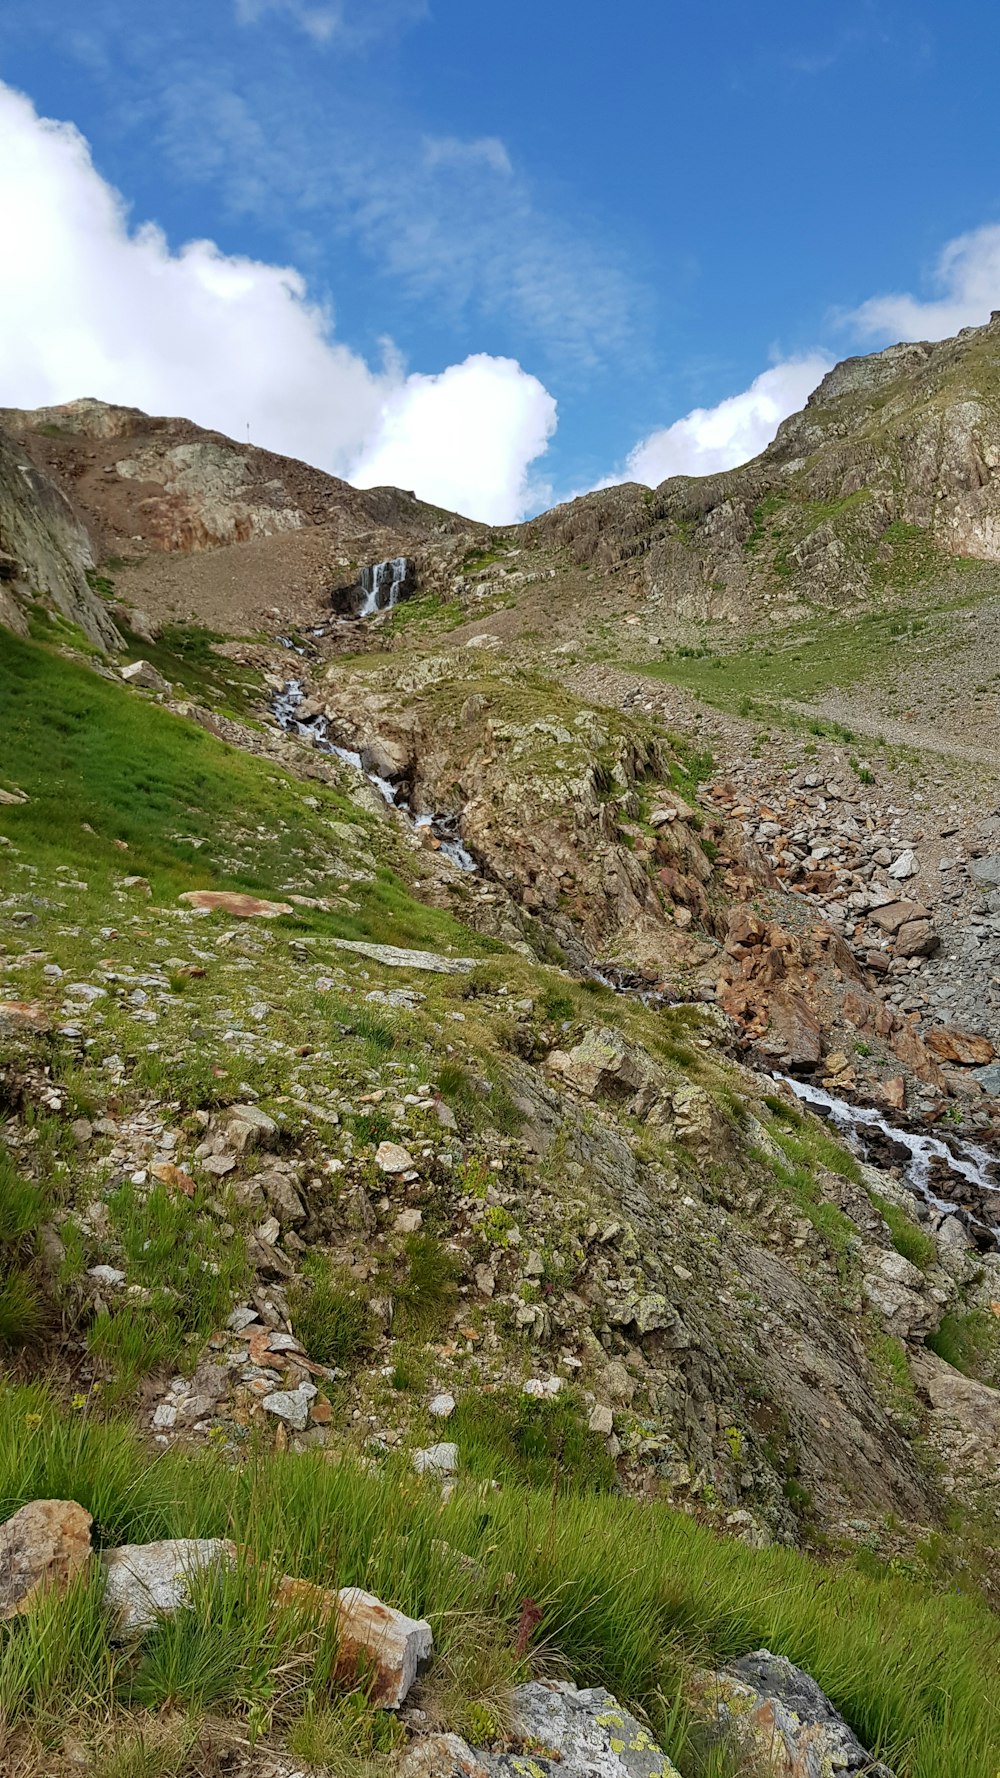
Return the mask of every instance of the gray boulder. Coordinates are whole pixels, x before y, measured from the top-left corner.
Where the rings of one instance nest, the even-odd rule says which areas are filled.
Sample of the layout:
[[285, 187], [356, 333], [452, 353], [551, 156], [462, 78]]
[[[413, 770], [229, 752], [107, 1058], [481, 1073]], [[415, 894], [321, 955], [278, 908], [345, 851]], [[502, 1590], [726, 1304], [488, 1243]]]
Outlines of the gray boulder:
[[525, 1749], [525, 1755], [514, 1753], [490, 1754], [477, 1750], [476, 1756], [490, 1778], [521, 1778], [527, 1773], [533, 1778], [677, 1778], [676, 1769], [657, 1746], [648, 1729], [619, 1705], [614, 1696], [601, 1687], [581, 1689], [565, 1681], [533, 1681], [516, 1688], [514, 1695], [514, 1728]]
[[104, 1553], [105, 1580], [104, 1607], [112, 1621], [114, 1639], [125, 1640], [155, 1627], [160, 1618], [189, 1606], [191, 1580], [216, 1569], [225, 1570], [235, 1566], [236, 1552], [234, 1544], [224, 1539], [176, 1539], [142, 1545], [122, 1546]]
[[706, 1714], [713, 1720], [721, 1739], [727, 1742], [765, 1778], [875, 1778], [895, 1778], [890, 1769], [873, 1758], [813, 1679], [786, 1659], [763, 1649], [741, 1658], [719, 1673], [700, 1673], [696, 1688]]

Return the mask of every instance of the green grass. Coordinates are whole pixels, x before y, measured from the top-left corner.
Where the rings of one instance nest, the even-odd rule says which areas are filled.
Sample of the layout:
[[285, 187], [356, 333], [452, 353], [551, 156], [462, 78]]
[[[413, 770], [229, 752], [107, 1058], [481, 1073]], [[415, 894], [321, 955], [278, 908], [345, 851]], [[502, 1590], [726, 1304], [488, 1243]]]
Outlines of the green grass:
[[996, 1386], [1000, 1369], [1000, 1324], [996, 1317], [984, 1311], [971, 1311], [962, 1315], [951, 1313], [944, 1316], [937, 1330], [927, 1337], [926, 1343], [931, 1350], [963, 1374]]
[[46, 1210], [46, 1196], [38, 1186], [22, 1177], [9, 1151], [0, 1142], [0, 1351], [13, 1351], [31, 1344], [39, 1337], [45, 1323], [45, 1305], [38, 1275], [38, 1231]]
[[[659, 660], [634, 663], [632, 671], [687, 687], [707, 702], [736, 712], [745, 703], [744, 715], [770, 711], [772, 720], [786, 702], [808, 703], [833, 689], [851, 687], [884, 672], [887, 662], [895, 672], [930, 648], [944, 646], [949, 616], [988, 595], [941, 596], [921, 608], [920, 616], [893, 607], [843, 618], [826, 614], [786, 627], [763, 643], [753, 638], [724, 652], [679, 647]], [[837, 724], [821, 724], [823, 733], [836, 731]]]
[[[4, 738], [4, 774], [29, 795], [24, 805], [0, 808], [0, 832], [5, 832], [48, 880], [69, 860], [94, 901], [125, 875], [145, 876], [156, 899], [173, 902], [181, 892], [195, 888], [236, 889], [275, 898], [290, 890], [317, 894], [339, 878], [356, 851], [394, 845], [377, 821], [360, 812], [346, 793], [310, 782], [317, 809], [305, 804], [306, 787], [265, 760], [237, 751], [185, 720], [45, 647], [5, 634], [0, 660], [0, 717]], [[359, 912], [296, 912], [294, 922], [306, 930], [427, 948], [495, 952], [496, 942], [470, 934], [448, 915], [420, 904], [384, 863], [369, 880], [348, 885]], [[352, 846], [331, 830], [331, 820], [349, 824], [357, 836]]]
[[616, 1471], [602, 1438], [588, 1430], [584, 1410], [574, 1395], [565, 1391], [552, 1400], [537, 1399], [513, 1389], [501, 1389], [488, 1396], [472, 1393], [462, 1397], [449, 1423], [449, 1435], [458, 1443], [461, 1465], [473, 1476], [506, 1484], [518, 1483], [559, 1493], [579, 1494], [616, 1491], [618, 1484]]
[[348, 1369], [372, 1347], [375, 1336], [375, 1322], [367, 1303], [323, 1256], [316, 1256], [306, 1263], [307, 1282], [295, 1287], [288, 1296], [293, 1326], [309, 1357], [316, 1363]]
[[460, 1268], [458, 1259], [433, 1233], [421, 1232], [406, 1236], [403, 1257], [403, 1273], [391, 1286], [395, 1302], [393, 1331], [401, 1335], [426, 1340], [439, 1333], [449, 1317], [457, 1299], [457, 1284]]
[[894, 1248], [915, 1266], [924, 1271], [934, 1261], [936, 1249], [933, 1239], [924, 1231], [900, 1208], [875, 1193], [870, 1193], [871, 1199], [888, 1226]]
[[977, 1599], [931, 1589], [906, 1578], [822, 1566], [799, 1552], [723, 1541], [685, 1515], [600, 1493], [561, 1498], [546, 1489], [508, 1487], [494, 1494], [466, 1484], [443, 1509], [437, 1489], [391, 1466], [379, 1473], [317, 1454], [251, 1458], [235, 1469], [211, 1452], [189, 1457], [174, 1450], [152, 1460], [126, 1427], [65, 1414], [42, 1387], [0, 1391], [0, 1508], [6, 1514], [33, 1497], [77, 1498], [94, 1513], [99, 1543], [182, 1535], [229, 1535], [247, 1555], [230, 1582], [200, 1591], [193, 1612], [149, 1637], [138, 1653], [110, 1649], [92, 1585], [0, 1628], [0, 1710], [9, 1729], [25, 1718], [61, 1727], [132, 1697], [154, 1711], [186, 1699], [195, 1709], [209, 1703], [286, 1733], [338, 1706], [317, 1627], [264, 1609], [266, 1584], [257, 1562], [332, 1586], [357, 1583], [433, 1623], [440, 1672], [457, 1662], [471, 1626], [491, 1623], [493, 1687], [518, 1671], [514, 1645], [524, 1600], [531, 1600], [541, 1615], [533, 1640], [582, 1683], [605, 1683], [625, 1702], [644, 1710], [688, 1778], [690, 1738], [674, 1706], [687, 1663], [725, 1660], [762, 1645], [787, 1656], [813, 1675], [868, 1746], [903, 1778], [995, 1778], [1000, 1735], [1000, 1654], [993, 1616]]
[[112, 1369], [117, 1389], [129, 1389], [139, 1375], [165, 1366], [191, 1368], [209, 1335], [222, 1325], [234, 1302], [248, 1289], [252, 1273], [241, 1237], [223, 1237], [199, 1194], [194, 1200], [158, 1184], [150, 1190], [125, 1182], [108, 1199], [110, 1219], [128, 1281], [146, 1292], [143, 1302], [113, 1302], [108, 1314], [96, 1318], [87, 1337], [90, 1351]]

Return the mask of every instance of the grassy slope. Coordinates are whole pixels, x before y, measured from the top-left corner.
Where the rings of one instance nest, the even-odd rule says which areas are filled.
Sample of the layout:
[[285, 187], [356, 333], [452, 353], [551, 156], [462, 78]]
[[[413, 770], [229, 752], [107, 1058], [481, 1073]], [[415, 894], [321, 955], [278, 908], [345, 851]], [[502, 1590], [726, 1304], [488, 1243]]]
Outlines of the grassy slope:
[[[473, 1735], [497, 1726], [505, 1687], [520, 1671], [513, 1640], [525, 1597], [542, 1607], [542, 1647], [584, 1681], [602, 1680], [648, 1712], [689, 1778], [699, 1770], [682, 1715], [670, 1711], [684, 1661], [728, 1656], [764, 1643], [804, 1664], [902, 1778], [994, 1778], [1000, 1733], [994, 1620], [975, 1601], [932, 1594], [904, 1578], [869, 1579], [852, 1567], [823, 1568], [801, 1555], [721, 1541], [680, 1514], [572, 1489], [583, 1478], [553, 1473], [551, 1491], [518, 1485], [481, 1423], [467, 1428], [470, 1452], [485, 1447], [485, 1469], [511, 1478], [497, 1497], [467, 1481], [443, 1514], [435, 1491], [392, 1467], [375, 1475], [353, 1465], [260, 1452], [235, 1471], [215, 1454], [151, 1456], [122, 1413], [92, 1398], [68, 1410], [43, 1389], [7, 1384], [0, 1394], [0, 1513], [40, 1495], [77, 1497], [94, 1512], [99, 1542], [228, 1531], [258, 1559], [325, 1583], [360, 1582], [433, 1621], [441, 1652], [430, 1694], [450, 1722]], [[358, 962], [328, 948], [329, 937], [365, 935], [473, 953], [484, 944], [448, 917], [422, 906], [385, 864], [347, 883], [342, 913], [306, 913], [231, 938], [225, 921], [171, 922], [176, 894], [195, 885], [325, 893], [349, 860], [330, 819], [352, 823], [351, 861], [384, 845], [378, 825], [337, 791], [293, 779], [47, 650], [4, 637], [0, 665], [5, 779], [29, 792], [29, 804], [0, 808], [0, 826], [18, 850], [0, 849], [9, 992], [60, 1000], [43, 967], [48, 956], [86, 979], [108, 953], [133, 970], [163, 973], [165, 948], [207, 957], [205, 976], [154, 989], [155, 1032], [112, 993], [83, 1058], [56, 1043], [46, 1052], [71, 1110], [98, 1111], [108, 1096], [101, 1058], [115, 1048], [125, 1057], [118, 1112], [154, 1091], [179, 1114], [236, 1096], [248, 1075], [278, 1118], [303, 1119], [297, 1096], [363, 1089], [375, 1058], [387, 1055], [412, 1082], [447, 1077], [457, 1103], [464, 1094], [462, 1066], [448, 1059], [459, 1005], [463, 1050], [489, 1078], [498, 1034], [450, 978], [419, 978], [427, 1002], [387, 1024], [359, 1003], [370, 979]], [[159, 1711], [170, 1705], [229, 1713], [253, 1728], [321, 1749], [378, 1752], [382, 1730], [330, 1686], [328, 1652], [313, 1628], [274, 1619], [262, 1580], [246, 1572], [132, 1657], [109, 1651], [92, 1588], [0, 1631], [0, 1716], [56, 1744], [67, 1721], [101, 1719], [124, 1701]], [[171, 1325], [165, 1296], [153, 1321], [170, 1336], [163, 1360], [178, 1362], [220, 1314], [184, 1267], [188, 1241], [215, 1238], [202, 1201], [151, 1195], [144, 1208], [120, 1193], [112, 1206], [132, 1262], [163, 1267], [195, 1312]], [[560, 986], [570, 1017], [578, 991], [522, 958], [500, 955], [482, 973], [543, 1001]], [[74, 1169], [63, 1118], [33, 1125], [53, 1201], [67, 1203]], [[679, 1061], [693, 1058], [644, 1010], [607, 999], [601, 1018], [639, 1023]], [[122, 874], [146, 874], [154, 894], [136, 913]], [[243, 1042], [246, 1004], [263, 993], [270, 1017]], [[339, 976], [333, 997], [312, 985], [318, 967]], [[157, 1778], [176, 1767], [154, 1762], [120, 1769]], [[8, 922], [11, 911], [34, 915], [27, 933]], [[538, 1476], [537, 1439], [520, 1469]], [[455, 1563], [452, 1550], [475, 1557], [478, 1572]], [[377, 1109], [362, 1133], [377, 1140]], [[296, 1056], [305, 1029], [313, 1055]]]

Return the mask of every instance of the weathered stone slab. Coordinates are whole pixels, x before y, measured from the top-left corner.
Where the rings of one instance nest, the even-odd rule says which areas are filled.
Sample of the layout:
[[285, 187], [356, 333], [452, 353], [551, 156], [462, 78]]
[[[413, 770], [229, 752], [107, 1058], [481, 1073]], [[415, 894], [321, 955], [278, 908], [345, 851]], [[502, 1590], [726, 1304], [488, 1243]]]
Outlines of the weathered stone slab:
[[467, 973], [476, 967], [476, 958], [453, 957], [435, 953], [406, 949], [363, 941], [353, 941], [334, 937], [330, 942], [338, 948], [354, 952], [390, 967], [449, 974]]
[[115, 1638], [121, 1641], [155, 1627], [161, 1615], [174, 1613], [190, 1605], [190, 1584], [193, 1578], [217, 1568], [232, 1569], [236, 1559], [235, 1545], [224, 1539], [174, 1539], [142, 1545], [126, 1545], [106, 1552], [103, 1559], [106, 1573], [104, 1606], [113, 1621]]
[[183, 892], [178, 900], [196, 909], [209, 912], [218, 911], [235, 918], [272, 917], [291, 914], [293, 910], [289, 904], [273, 902], [242, 893], [202, 890]]

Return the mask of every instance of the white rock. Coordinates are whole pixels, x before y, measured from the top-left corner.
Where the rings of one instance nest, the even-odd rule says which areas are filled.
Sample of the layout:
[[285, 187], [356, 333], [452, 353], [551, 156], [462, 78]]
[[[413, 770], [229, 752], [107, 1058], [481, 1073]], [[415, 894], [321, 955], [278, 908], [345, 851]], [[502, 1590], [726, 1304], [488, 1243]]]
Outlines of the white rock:
[[409, 1208], [401, 1211], [395, 1219], [394, 1228], [396, 1233], [407, 1234], [416, 1232], [421, 1228], [423, 1220], [421, 1210], [414, 1208]]
[[304, 1431], [308, 1423], [309, 1403], [317, 1394], [316, 1386], [310, 1383], [302, 1383], [295, 1390], [285, 1391], [275, 1391], [263, 1397], [261, 1404], [264, 1410], [274, 1415], [296, 1431]]
[[888, 869], [887, 875], [894, 880], [901, 881], [915, 876], [919, 870], [919, 862], [913, 850], [906, 850], [898, 857]]
[[371, 1670], [371, 1698], [376, 1707], [396, 1710], [404, 1701], [420, 1668], [429, 1661], [433, 1652], [433, 1638], [430, 1625], [424, 1620], [414, 1620], [357, 1587], [341, 1588], [338, 1597], [338, 1662], [342, 1670], [357, 1670], [360, 1664]]
[[429, 1447], [414, 1450], [412, 1454], [412, 1464], [416, 1473], [443, 1476], [454, 1474], [458, 1468], [458, 1449], [455, 1443], [440, 1443]]
[[98, 1264], [88, 1269], [87, 1275], [95, 1280], [108, 1286], [122, 1286], [125, 1282], [126, 1275], [123, 1271], [106, 1264]]
[[445, 1419], [449, 1418], [455, 1410], [456, 1404], [455, 1399], [450, 1393], [443, 1393], [434, 1397], [429, 1405], [429, 1412], [433, 1417]]
[[235, 1545], [224, 1539], [177, 1539], [142, 1545], [126, 1545], [106, 1552], [103, 1558], [106, 1576], [103, 1606], [113, 1620], [113, 1638], [121, 1640], [154, 1627], [162, 1614], [172, 1614], [190, 1604], [190, 1583], [193, 1577], [218, 1567], [230, 1569], [235, 1565]]
[[414, 1161], [406, 1149], [395, 1143], [383, 1140], [378, 1146], [375, 1156], [375, 1164], [383, 1172], [390, 1175], [408, 1172], [414, 1168]]
[[171, 1403], [163, 1402], [158, 1405], [153, 1415], [152, 1425], [158, 1429], [168, 1429], [173, 1427], [176, 1423], [178, 1415], [177, 1407]]
[[120, 669], [120, 677], [125, 683], [155, 692], [165, 692], [170, 690], [169, 684], [162, 676], [148, 661], [140, 659]]
[[614, 1416], [611, 1408], [602, 1404], [596, 1404], [590, 1413], [588, 1425], [591, 1431], [602, 1436], [608, 1436], [614, 1431]]

